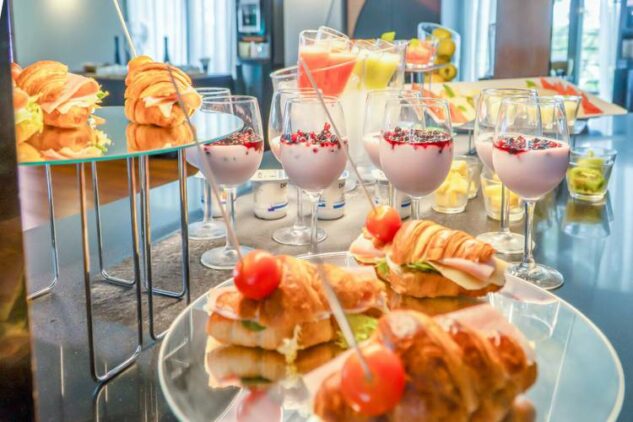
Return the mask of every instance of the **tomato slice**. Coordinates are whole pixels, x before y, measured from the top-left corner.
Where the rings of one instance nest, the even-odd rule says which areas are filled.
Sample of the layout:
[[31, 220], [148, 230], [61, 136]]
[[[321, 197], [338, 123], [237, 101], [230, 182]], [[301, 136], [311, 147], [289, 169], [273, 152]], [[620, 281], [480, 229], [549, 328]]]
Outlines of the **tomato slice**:
[[365, 225], [367, 229], [375, 238], [384, 243], [388, 243], [392, 241], [402, 224], [402, 223], [399, 213], [394, 208], [384, 205], [376, 207], [368, 214]]
[[384, 414], [396, 406], [404, 394], [405, 384], [405, 371], [400, 357], [395, 353], [378, 342], [363, 348], [363, 354], [372, 375], [371, 380], [367, 378], [357, 354], [352, 354], [344, 364], [341, 375], [341, 391], [345, 400], [355, 411], [368, 416], [376, 416]]
[[239, 291], [248, 298], [256, 300], [264, 299], [273, 293], [280, 283], [282, 274], [282, 268], [280, 263], [274, 255], [262, 250], [253, 250], [244, 256], [242, 260], [237, 263], [233, 275], [234, 283]]
[[265, 390], [249, 390], [238, 406], [236, 418], [237, 422], [258, 422], [269, 421], [273, 422], [282, 420], [282, 414], [281, 405], [274, 399], [270, 393]]

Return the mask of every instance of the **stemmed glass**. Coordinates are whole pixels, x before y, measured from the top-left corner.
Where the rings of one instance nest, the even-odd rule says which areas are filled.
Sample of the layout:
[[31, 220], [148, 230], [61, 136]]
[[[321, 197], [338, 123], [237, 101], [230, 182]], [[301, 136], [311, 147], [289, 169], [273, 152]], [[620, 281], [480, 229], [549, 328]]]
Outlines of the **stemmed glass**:
[[[213, 240], [223, 238], [226, 234], [226, 228], [223, 222], [213, 220], [212, 203], [210, 187], [201, 171], [199, 171], [193, 176], [202, 182], [203, 188], [203, 220], [191, 223], [188, 230], [189, 238], [195, 240]], [[230, 95], [230, 89], [219, 87], [204, 87], [195, 89], [202, 98], [203, 102], [212, 98]]]
[[492, 155], [493, 164], [501, 181], [513, 192], [519, 195], [524, 200], [526, 212], [524, 252], [522, 262], [507, 269], [507, 273], [533, 283], [538, 286], [547, 289], [554, 289], [563, 285], [563, 275], [555, 269], [535, 263], [532, 252], [532, 241], [533, 221], [535, 204], [562, 181], [568, 168], [570, 155], [568, 127], [562, 98], [553, 97], [510, 97], [503, 100], [500, 107]]
[[[283, 132], [283, 118], [285, 109], [288, 99], [300, 96], [315, 96], [316, 94], [314, 90], [310, 88], [283, 88], [273, 93], [268, 125], [268, 136], [270, 149], [276, 159], [280, 162], [280, 151], [281, 143], [280, 139]], [[296, 209], [297, 213], [295, 221], [293, 225], [289, 227], [285, 227], [275, 230], [272, 235], [273, 240], [281, 244], [296, 246], [310, 245], [311, 235], [310, 227], [305, 224], [303, 208], [303, 195], [300, 187], [297, 186]], [[327, 236], [324, 230], [318, 228], [317, 233], [317, 240], [321, 243]]]
[[318, 207], [321, 195], [325, 189], [334, 183], [344, 171], [346, 163], [346, 154], [343, 148], [347, 148], [344, 114], [340, 103], [336, 98], [325, 96], [323, 100], [328, 111], [340, 133], [344, 139], [339, 139], [334, 132], [330, 124], [329, 119], [319, 99], [313, 96], [296, 96], [287, 100], [283, 120], [283, 130], [280, 149], [280, 161], [289, 178], [290, 182], [297, 186], [305, 191], [312, 204], [311, 229], [311, 245], [317, 245], [317, 233]]
[[[493, 141], [499, 108], [503, 99], [509, 97], [536, 97], [538, 93], [534, 89], [504, 88], [499, 89], [491, 88], [482, 90], [477, 100], [476, 115], [474, 125], [474, 135], [476, 151], [484, 166], [494, 173], [495, 169], [492, 162]], [[501, 192], [500, 232], [489, 232], [478, 235], [477, 239], [491, 244], [500, 254], [516, 254], [522, 251], [524, 239], [522, 235], [510, 232], [510, 219], [509, 194], [506, 187], [502, 183]]]
[[385, 111], [384, 129], [379, 148], [380, 164], [387, 178], [396, 189], [409, 195], [412, 199], [412, 215], [415, 220], [421, 218], [420, 202], [422, 198], [432, 193], [442, 184], [449, 172], [453, 156], [453, 138], [448, 104], [445, 100], [432, 98], [410, 99], [395, 98], [388, 100]]
[[[236, 115], [244, 122], [243, 129], [226, 138], [211, 144], [203, 146], [204, 155], [200, 155], [197, 148], [188, 150], [187, 158], [190, 163], [198, 168], [209, 178], [206, 168], [200, 160], [206, 160], [215, 179], [227, 193], [227, 211], [231, 217], [232, 223], [236, 228], [235, 203], [238, 186], [245, 183], [255, 174], [262, 160], [264, 147], [262, 123], [258, 103], [256, 97], [237, 95], [231, 95], [222, 97], [210, 98], [203, 103], [203, 112], [221, 112]], [[208, 250], [202, 254], [201, 263], [205, 266], [216, 269], [232, 269], [238, 261], [238, 254], [227, 238], [226, 246]], [[251, 248], [242, 246], [240, 251], [242, 255], [246, 254]]]
[[[386, 103], [389, 99], [400, 98], [422, 98], [421, 93], [417, 91], [392, 88], [387, 88], [368, 92], [366, 98], [364, 115], [362, 125], [362, 142], [365, 150], [372, 164], [382, 173], [379, 154], [379, 146], [382, 135]], [[394, 199], [395, 193], [391, 184], [389, 182], [388, 195], [389, 204], [399, 209], [401, 204], [395, 204]], [[384, 180], [384, 175], [378, 178]]]

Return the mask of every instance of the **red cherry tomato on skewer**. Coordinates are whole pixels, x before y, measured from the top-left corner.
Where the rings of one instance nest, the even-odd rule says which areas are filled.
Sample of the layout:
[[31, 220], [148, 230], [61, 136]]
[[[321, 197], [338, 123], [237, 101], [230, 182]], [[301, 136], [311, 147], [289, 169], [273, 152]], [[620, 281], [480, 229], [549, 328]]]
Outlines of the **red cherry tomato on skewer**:
[[371, 379], [368, 379], [356, 354], [351, 355], [344, 364], [341, 375], [341, 390], [344, 398], [353, 409], [366, 416], [376, 416], [384, 414], [396, 406], [404, 394], [405, 382], [405, 372], [400, 356], [378, 343], [374, 343], [362, 349], [364, 357], [368, 365], [372, 375]]
[[262, 250], [254, 250], [245, 255], [242, 260], [237, 263], [233, 273], [234, 282], [238, 290], [245, 296], [250, 299], [259, 300], [265, 298], [273, 293], [279, 285], [281, 280], [282, 270], [280, 262], [271, 254]]
[[376, 207], [368, 214], [365, 225], [367, 229], [375, 238], [384, 243], [388, 243], [392, 241], [402, 224], [402, 223], [399, 213], [394, 208], [384, 205]]

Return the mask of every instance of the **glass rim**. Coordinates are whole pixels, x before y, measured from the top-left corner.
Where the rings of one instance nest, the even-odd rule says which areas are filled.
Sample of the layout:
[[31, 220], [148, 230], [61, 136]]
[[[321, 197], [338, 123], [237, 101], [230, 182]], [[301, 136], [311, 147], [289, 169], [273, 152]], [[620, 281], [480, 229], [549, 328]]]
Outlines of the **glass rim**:
[[580, 146], [571, 148], [571, 153], [586, 153], [591, 151], [597, 154], [601, 152], [600, 157], [613, 157], [617, 156], [617, 150], [613, 148], [603, 147], [598, 147]]
[[272, 79], [282, 77], [286, 77], [291, 75], [294, 73], [295, 77], [298, 72], [298, 66], [296, 65], [292, 65], [294, 66], [290, 66], [278, 69], [269, 73], [269, 77]]
[[483, 96], [484, 94], [491, 95], [498, 93], [511, 92], [515, 92], [516, 94], [503, 95], [502, 97], [506, 97], [519, 96], [524, 95], [529, 97], [534, 96], [538, 96], [538, 91], [534, 88], [504, 88], [498, 87], [500, 88], [489, 87], [491, 88], [483, 88], [480, 92], [480, 96]]
[[301, 102], [305, 100], [309, 100], [309, 102], [320, 103], [321, 99], [327, 104], [340, 104], [339, 98], [332, 96], [327, 96], [323, 95], [320, 97], [317, 95], [305, 96], [307, 97], [296, 96], [292, 97], [287, 100], [287, 104], [292, 102], [293, 103], [297, 103]]
[[231, 93], [231, 92], [230, 88], [222, 87], [211, 86], [209, 87], [204, 86], [202, 87], [196, 87], [194, 88], [198, 93], [203, 92], [226, 92], [224, 91]]
[[[391, 98], [387, 99], [386, 107], [390, 104], [398, 104], [404, 107], [409, 107], [430, 105], [429, 103], [439, 104], [445, 107], [449, 108], [449, 103], [446, 99], [442, 98], [426, 97], [420, 96], [410, 98]], [[402, 103], [402, 100], [407, 100], [407, 103]]]
[[564, 102], [561, 96], [534, 96], [520, 95], [518, 96], [510, 96], [502, 98], [502, 103], [511, 104], [525, 104], [532, 103], [539, 106], [544, 105], [559, 105], [563, 108]]
[[294, 92], [303, 93], [301, 92], [311, 93], [315, 95], [316, 96], [318, 91], [319, 92], [323, 93], [321, 89], [315, 90], [314, 88], [308, 87], [282, 87], [273, 93], [273, 96], [282, 93], [286, 94], [289, 93], [296, 93]]
[[[349, 54], [354, 56], [348, 60], [331, 65], [326, 66], [313, 69], [308, 66], [309, 69], [312, 74], [320, 72], [324, 72], [335, 68], [345, 66], [343, 65], [348, 65], [351, 63], [355, 63], [359, 60], [359, 56], [358, 53], [354, 53], [350, 52]], [[301, 66], [297, 65], [298, 71], [299, 72], [300, 67]]]
[[237, 94], [229, 94], [227, 95], [221, 95], [210, 97], [206, 99], [203, 99], [203, 103], [206, 104], [212, 103], [215, 104], [233, 104], [254, 103], [258, 103], [257, 97], [253, 96]]

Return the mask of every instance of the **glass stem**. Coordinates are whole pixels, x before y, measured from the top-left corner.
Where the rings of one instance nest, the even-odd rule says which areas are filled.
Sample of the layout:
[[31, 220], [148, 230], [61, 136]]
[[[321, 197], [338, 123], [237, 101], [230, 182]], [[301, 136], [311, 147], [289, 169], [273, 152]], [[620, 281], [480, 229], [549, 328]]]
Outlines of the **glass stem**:
[[209, 183], [204, 179], [202, 179], [203, 183], [203, 224], [207, 224], [212, 221], [212, 197]]
[[[236, 220], [235, 203], [237, 195], [237, 188], [233, 187], [225, 187], [224, 189], [227, 194], [226, 203], [226, 210], [229, 217], [234, 230], [237, 230], [236, 224]], [[234, 250], [234, 248], [230, 241], [230, 236], [226, 236], [225, 250], [230, 251]]]
[[411, 197], [411, 213], [413, 220], [417, 220], [421, 219], [421, 198], [417, 198]]
[[305, 229], [305, 220], [303, 210], [303, 194], [301, 189], [296, 185], [296, 195], [297, 193], [296, 201], [296, 205], [297, 213], [295, 221], [293, 227], [296, 230], [301, 230]]
[[310, 253], [314, 254], [317, 253], [316, 247], [318, 243], [318, 211], [321, 194], [311, 194], [310, 198], [312, 202], [311, 225], [310, 230], [311, 230], [310, 243]]
[[395, 189], [392, 184], [388, 181], [388, 205], [396, 209], [397, 210], [399, 210], [399, 205], [400, 204], [396, 205], [397, 199], [397, 194]]
[[501, 232], [506, 233], [510, 233], [509, 222], [509, 192], [507, 188], [502, 183], [501, 196], [501, 211], [500, 218], [501, 228]]
[[524, 248], [524, 252], [521, 264], [521, 267], [530, 270], [535, 267], [535, 262], [533, 257], [532, 248], [533, 223], [534, 219], [535, 201], [525, 201], [525, 219]]

